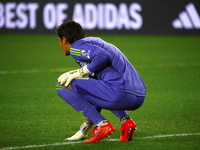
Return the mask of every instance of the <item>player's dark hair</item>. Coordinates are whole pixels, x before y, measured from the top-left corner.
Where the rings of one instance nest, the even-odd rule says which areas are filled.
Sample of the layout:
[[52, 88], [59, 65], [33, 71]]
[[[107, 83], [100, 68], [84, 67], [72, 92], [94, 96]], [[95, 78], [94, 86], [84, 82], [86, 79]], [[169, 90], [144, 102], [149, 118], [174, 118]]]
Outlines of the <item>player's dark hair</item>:
[[85, 37], [83, 28], [82, 28], [80, 24], [74, 21], [70, 20], [71, 21], [67, 21], [63, 23], [59, 26], [58, 27], [56, 30], [56, 31], [58, 35], [59, 38], [60, 36], [61, 40], [63, 36], [67, 39], [70, 44], [71, 44], [80, 39]]

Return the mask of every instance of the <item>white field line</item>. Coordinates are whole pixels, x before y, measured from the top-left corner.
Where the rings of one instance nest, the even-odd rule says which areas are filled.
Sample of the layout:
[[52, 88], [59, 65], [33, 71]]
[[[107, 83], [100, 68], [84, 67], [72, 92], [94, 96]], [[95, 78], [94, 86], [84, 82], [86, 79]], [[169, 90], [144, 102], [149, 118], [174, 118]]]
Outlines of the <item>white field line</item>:
[[[68, 141], [70, 142], [54, 143], [50, 144], [36, 145], [19, 146], [17, 147], [9, 147], [0, 149], [1, 150], [10, 150], [21, 149], [34, 148], [50, 146], [58, 146], [62, 145], [77, 144], [82, 143], [82, 141], [72, 141], [74, 142]], [[135, 139], [146, 139], [161, 138], [169, 137], [182, 136], [189, 136], [196, 135], [200, 135], [200, 133], [182, 133], [184, 134], [179, 134], [163, 135], [150, 136], [144, 137], [135, 137]], [[118, 139], [105, 139], [107, 140], [103, 140], [106, 141], [118, 141]]]
[[[56, 69], [37, 69], [21, 70], [9, 70], [11, 71], [5, 70], [0, 70], [0, 75], [7, 74], [21, 74], [36, 73], [52, 72], [64, 72], [72, 70], [74, 70], [74, 68], [60, 68]], [[174, 63], [165, 64], [149, 65], [140, 65], [136, 67], [137, 69], [140, 68], [164, 68], [177, 67], [181, 67], [196, 66], [200, 66], [200, 62], [195, 63], [195, 62], [191, 63], [184, 63], [172, 64]]]
[[54, 72], [64, 72], [69, 71], [74, 69], [70, 68], [59, 68], [57, 69], [52, 69], [46, 70], [48, 69], [44, 70], [46, 69], [36, 69], [22, 70], [13, 70], [9, 71], [3, 70], [5, 71], [0, 71], [0, 75], [3, 74], [22, 74], [35, 73], [39, 73]]

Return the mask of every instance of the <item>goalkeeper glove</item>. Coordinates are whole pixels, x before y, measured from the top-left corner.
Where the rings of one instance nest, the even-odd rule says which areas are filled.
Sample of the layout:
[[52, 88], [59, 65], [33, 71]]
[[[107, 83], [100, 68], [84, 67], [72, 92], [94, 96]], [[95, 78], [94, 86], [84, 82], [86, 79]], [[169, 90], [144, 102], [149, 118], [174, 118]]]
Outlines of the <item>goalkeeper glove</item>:
[[81, 78], [86, 75], [92, 75], [93, 77], [94, 73], [91, 73], [87, 68], [87, 66], [85, 66], [80, 69], [75, 70], [71, 71], [65, 73], [60, 76], [59, 75], [58, 82], [63, 85], [64, 84], [66, 86], [68, 86], [73, 79]]

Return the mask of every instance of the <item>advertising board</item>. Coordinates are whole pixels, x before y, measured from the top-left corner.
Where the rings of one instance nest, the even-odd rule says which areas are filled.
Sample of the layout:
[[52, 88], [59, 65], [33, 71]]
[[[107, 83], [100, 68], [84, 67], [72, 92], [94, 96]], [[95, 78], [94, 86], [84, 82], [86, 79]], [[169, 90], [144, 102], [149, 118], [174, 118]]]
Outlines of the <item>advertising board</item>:
[[171, 35], [176, 34], [187, 34], [200, 35], [200, 0], [175, 0], [177, 1], [169, 0], [148, 0], [150, 1], [142, 0], [128, 0], [121, 2], [112, 0], [90, 1], [83, 0], [79, 1], [75, 0], [71, 1], [67, 0], [38, 1], [20, 1], [18, 0], [14, 1], [2, 0], [0, 3], [0, 33], [37, 34], [54, 34], [56, 27], [66, 20], [74, 20], [80, 23], [85, 30], [86, 34], [139, 34], [143, 35], [150, 34]]

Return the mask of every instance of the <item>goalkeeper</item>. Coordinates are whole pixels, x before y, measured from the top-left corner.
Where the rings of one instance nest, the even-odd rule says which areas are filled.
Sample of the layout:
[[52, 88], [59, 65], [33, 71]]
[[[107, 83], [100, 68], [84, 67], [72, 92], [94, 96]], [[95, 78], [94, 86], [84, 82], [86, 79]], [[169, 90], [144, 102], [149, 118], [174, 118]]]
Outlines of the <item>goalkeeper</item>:
[[[119, 141], [129, 141], [133, 139], [133, 135], [136, 129], [136, 124], [127, 113], [127, 110], [136, 110], [143, 104], [146, 93], [146, 86], [143, 82], [138, 73], [121, 51], [113, 45], [102, 40], [102, 39], [95, 37], [85, 37], [84, 32], [80, 24], [74, 21], [66, 21], [56, 29], [60, 46], [65, 55], [71, 55], [80, 67], [80, 69], [75, 70], [64, 73], [58, 78], [58, 83], [56, 86], [58, 95], [76, 110], [82, 113], [87, 119], [81, 126], [79, 131], [71, 137], [67, 138], [69, 140], [79, 140], [85, 138], [88, 131], [92, 128], [91, 138], [82, 142], [87, 143], [93, 143], [98, 142], [115, 131], [114, 126], [100, 114], [101, 110], [105, 109], [109, 110], [119, 118], [121, 124]], [[88, 78], [83, 78], [84, 76], [88, 76]]]

